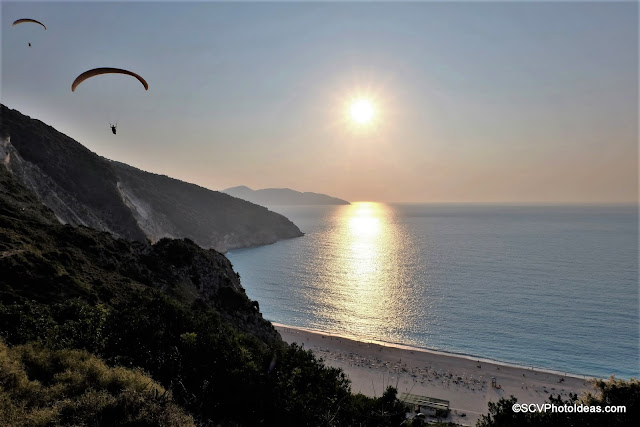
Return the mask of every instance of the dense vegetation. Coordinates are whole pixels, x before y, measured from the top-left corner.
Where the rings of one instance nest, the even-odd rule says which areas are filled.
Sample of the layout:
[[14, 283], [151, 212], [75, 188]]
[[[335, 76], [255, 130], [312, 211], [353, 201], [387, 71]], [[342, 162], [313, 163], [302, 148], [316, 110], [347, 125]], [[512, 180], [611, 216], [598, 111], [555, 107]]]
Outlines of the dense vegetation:
[[118, 367], [110, 368], [97, 358], [84, 351], [74, 350], [62, 350], [54, 351], [31, 345], [16, 346], [10, 349], [0, 341], [0, 420], [4, 426], [75, 425], [92, 425], [98, 420], [101, 425], [137, 425], [194, 426], [192, 418], [173, 402], [170, 393], [140, 371]]
[[[263, 319], [256, 304], [248, 299], [226, 257], [212, 250], [206, 251], [187, 240], [163, 240], [154, 245], [113, 238], [110, 234], [86, 228], [61, 225], [38, 200], [0, 165], [0, 336], [8, 347], [4, 361], [11, 364], [14, 380], [3, 377], [1, 425], [23, 424], [16, 419], [31, 417], [43, 425], [83, 423], [90, 418], [93, 425], [115, 425], [138, 420], [147, 413], [146, 425], [166, 425], [170, 419], [192, 419], [198, 425], [397, 426], [404, 420], [405, 408], [397, 399], [393, 388], [377, 399], [352, 394], [342, 371], [324, 366], [311, 352], [283, 343], [271, 324]], [[150, 394], [139, 388], [143, 370], [149, 377]], [[126, 384], [113, 377], [134, 375], [139, 381]], [[157, 401], [156, 392], [171, 399]], [[75, 387], [72, 394], [63, 390], [65, 386]], [[42, 366], [34, 368], [36, 358]], [[96, 370], [107, 377], [96, 376]]]
[[560, 396], [550, 396], [546, 403], [558, 406], [566, 406], [583, 405], [601, 407], [603, 412], [605, 406], [625, 406], [626, 411], [617, 413], [569, 412], [553, 412], [549, 410], [542, 412], [514, 412], [512, 408], [514, 404], [518, 403], [516, 397], [502, 398], [497, 402], [489, 402], [489, 412], [478, 421], [477, 427], [498, 427], [541, 426], [556, 427], [575, 426], [594, 427], [637, 426], [640, 422], [640, 381], [633, 378], [629, 381], [619, 380], [612, 377], [608, 380], [593, 380], [594, 391], [587, 393], [583, 396], [572, 395], [564, 401]]
[[256, 425], [360, 425], [360, 421], [368, 420], [361, 425], [398, 425], [404, 416], [404, 409], [395, 398], [395, 391], [389, 391], [380, 400], [350, 395], [347, 381], [339, 370], [323, 366], [312, 354], [294, 345], [275, 344], [268, 346], [253, 336], [236, 330], [213, 310], [197, 304], [190, 308], [181, 305], [159, 292], [140, 292], [129, 300], [111, 305], [92, 305], [77, 299], [49, 305], [30, 302], [0, 306], [0, 326], [7, 341], [14, 343], [29, 342], [50, 349], [82, 348], [98, 356], [112, 366], [142, 367], [157, 381], [172, 391], [174, 400], [201, 422], [210, 420], [224, 424]]

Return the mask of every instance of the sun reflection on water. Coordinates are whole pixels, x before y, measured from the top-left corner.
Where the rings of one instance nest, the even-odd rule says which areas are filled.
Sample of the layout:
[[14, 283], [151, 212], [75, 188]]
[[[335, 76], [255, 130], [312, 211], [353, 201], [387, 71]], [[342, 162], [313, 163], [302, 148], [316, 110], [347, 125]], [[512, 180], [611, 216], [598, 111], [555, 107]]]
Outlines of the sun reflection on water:
[[380, 219], [377, 215], [380, 210], [379, 204], [374, 204], [370, 202], [360, 202], [353, 205], [355, 207], [350, 214], [349, 221], [349, 228], [351, 232], [359, 237], [374, 236], [379, 234], [381, 226]]
[[323, 267], [328, 270], [326, 276], [333, 279], [328, 283], [323, 283], [323, 296], [324, 304], [330, 312], [324, 313], [327, 317], [332, 318], [336, 329], [346, 331], [355, 336], [373, 338], [392, 335], [404, 326], [404, 319], [408, 315], [402, 311], [402, 300], [407, 298], [406, 292], [408, 279], [402, 265], [411, 257], [405, 234], [397, 225], [392, 211], [386, 204], [371, 202], [357, 202], [343, 208], [334, 219], [336, 241], [326, 248], [334, 253], [325, 255], [335, 261]]

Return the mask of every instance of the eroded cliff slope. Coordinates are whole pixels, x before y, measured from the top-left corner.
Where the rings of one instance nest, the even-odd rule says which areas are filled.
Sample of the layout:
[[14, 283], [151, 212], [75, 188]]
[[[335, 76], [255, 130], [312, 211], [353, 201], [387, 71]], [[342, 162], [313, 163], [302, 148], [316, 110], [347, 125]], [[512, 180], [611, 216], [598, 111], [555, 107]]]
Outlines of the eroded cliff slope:
[[164, 176], [150, 173], [100, 157], [69, 137], [38, 120], [32, 119], [2, 105], [0, 119], [0, 160], [25, 186], [33, 191], [53, 212], [61, 223], [86, 226], [109, 232], [116, 236], [132, 240], [156, 242], [162, 238], [189, 238], [204, 248], [214, 248], [222, 252], [235, 248], [274, 243], [278, 240], [301, 236], [302, 232], [288, 219], [263, 207], [214, 191]]

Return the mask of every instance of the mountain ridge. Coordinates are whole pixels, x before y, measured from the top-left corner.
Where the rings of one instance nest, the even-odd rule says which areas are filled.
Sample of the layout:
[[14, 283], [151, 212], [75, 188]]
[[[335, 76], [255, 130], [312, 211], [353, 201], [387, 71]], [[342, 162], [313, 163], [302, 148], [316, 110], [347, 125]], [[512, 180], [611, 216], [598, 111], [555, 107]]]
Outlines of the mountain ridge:
[[37, 195], [44, 204], [51, 208], [60, 222], [91, 227], [131, 240], [155, 242], [162, 238], [189, 238], [201, 246], [225, 252], [231, 249], [269, 244], [284, 239], [302, 236], [302, 232], [288, 219], [263, 207], [211, 190], [162, 175], [153, 174], [100, 156], [73, 139], [59, 132], [49, 125], [1, 105], [0, 136], [0, 160], [17, 178]]
[[288, 188], [269, 188], [254, 190], [244, 185], [232, 187], [222, 190], [222, 192], [260, 205], [347, 205], [351, 202], [320, 193], [310, 192], [302, 192]]

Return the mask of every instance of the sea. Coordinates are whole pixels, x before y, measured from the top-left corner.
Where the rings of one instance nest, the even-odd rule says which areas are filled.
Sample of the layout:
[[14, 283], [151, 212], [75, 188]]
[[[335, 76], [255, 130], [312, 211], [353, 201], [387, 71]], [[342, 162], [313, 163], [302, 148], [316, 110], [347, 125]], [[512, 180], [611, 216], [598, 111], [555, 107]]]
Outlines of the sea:
[[368, 341], [442, 351], [507, 363], [593, 377], [638, 378], [640, 373], [638, 207], [634, 205], [507, 205], [395, 204], [360, 202], [349, 205], [313, 206], [275, 206], [269, 208], [288, 217], [306, 234], [302, 237], [280, 241], [272, 245], [234, 250], [227, 253], [249, 297], [258, 301], [264, 317], [273, 322]]

